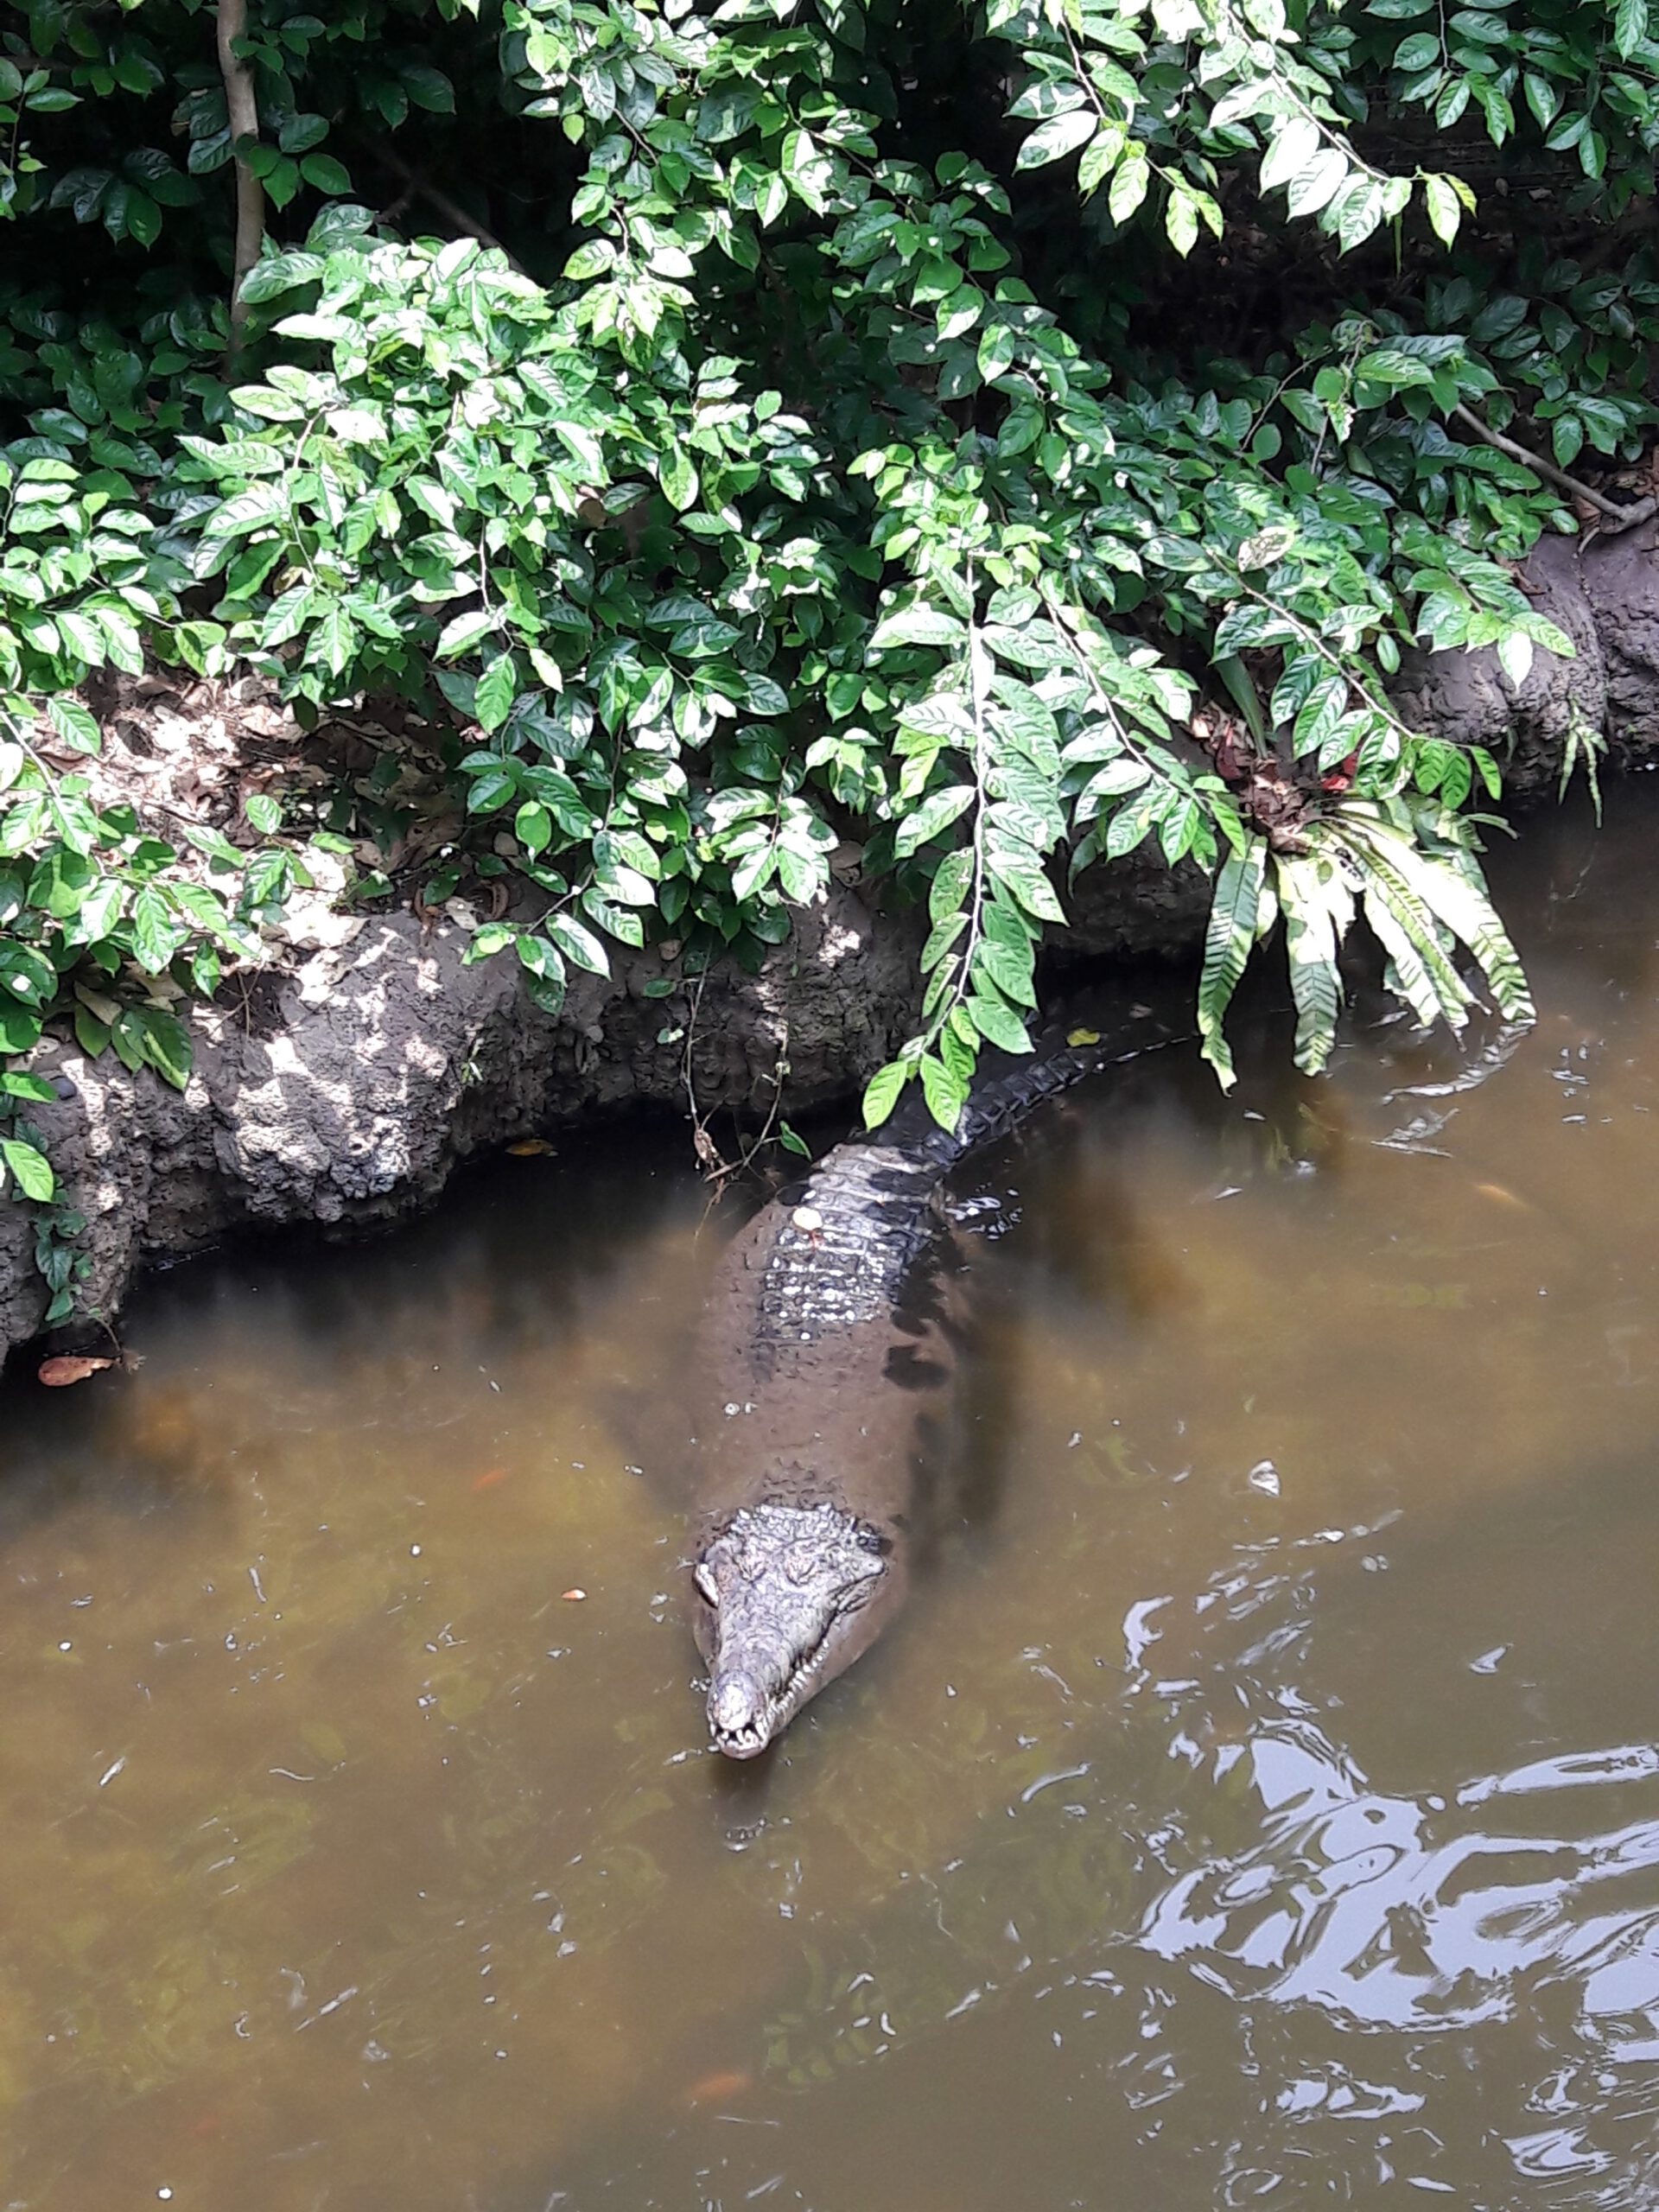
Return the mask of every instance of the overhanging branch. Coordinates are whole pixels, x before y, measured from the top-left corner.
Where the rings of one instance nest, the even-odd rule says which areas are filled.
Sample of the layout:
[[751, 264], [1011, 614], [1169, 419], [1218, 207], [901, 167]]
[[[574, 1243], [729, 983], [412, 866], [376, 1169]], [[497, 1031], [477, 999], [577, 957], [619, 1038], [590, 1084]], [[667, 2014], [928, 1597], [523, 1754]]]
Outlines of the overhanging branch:
[[1632, 528], [1659, 512], [1659, 499], [1650, 496], [1627, 506], [1621, 506], [1512, 439], [1491, 429], [1466, 406], [1459, 403], [1452, 410], [1453, 416], [1488, 445], [1528, 468], [1549, 483], [1590, 505], [1602, 518], [1611, 535]]

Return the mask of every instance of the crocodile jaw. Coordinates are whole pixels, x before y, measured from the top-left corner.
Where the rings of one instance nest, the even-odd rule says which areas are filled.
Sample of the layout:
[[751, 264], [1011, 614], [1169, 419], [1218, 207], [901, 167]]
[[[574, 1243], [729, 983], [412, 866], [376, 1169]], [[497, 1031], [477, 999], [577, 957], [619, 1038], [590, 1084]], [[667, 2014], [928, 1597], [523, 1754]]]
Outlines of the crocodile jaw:
[[711, 1669], [707, 1712], [714, 1747], [728, 1757], [744, 1760], [760, 1755], [818, 1690], [849, 1665], [878, 1635], [898, 1590], [898, 1578], [878, 1535], [836, 1507], [760, 1506], [740, 1510], [705, 1545], [696, 1563], [697, 1639]]

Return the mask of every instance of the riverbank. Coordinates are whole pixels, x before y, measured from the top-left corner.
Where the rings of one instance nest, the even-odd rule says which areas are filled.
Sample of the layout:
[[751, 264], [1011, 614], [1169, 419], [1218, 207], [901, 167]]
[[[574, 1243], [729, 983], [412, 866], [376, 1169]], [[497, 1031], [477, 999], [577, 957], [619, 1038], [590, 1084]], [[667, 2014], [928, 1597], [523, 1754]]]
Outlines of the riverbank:
[[[556, 1020], [531, 1004], [515, 964], [465, 957], [482, 913], [461, 897], [434, 911], [336, 912], [344, 870], [295, 897], [265, 969], [228, 981], [214, 1002], [178, 1007], [194, 1032], [194, 1069], [183, 1092], [61, 1041], [39, 1058], [65, 1095], [35, 1112], [66, 1198], [87, 1217], [83, 1310], [112, 1322], [136, 1268], [200, 1249], [241, 1228], [311, 1223], [348, 1232], [402, 1217], [433, 1201], [459, 1161], [624, 1102], [647, 1102], [696, 1119], [727, 1109], [758, 1120], [849, 1099], [911, 1030], [924, 921], [862, 885], [849, 853], [823, 904], [798, 914], [794, 933], [753, 977], [729, 970], [689, 981], [669, 948], [615, 956], [611, 977], [579, 976]], [[1605, 729], [1611, 766], [1645, 764], [1659, 743], [1659, 533], [1652, 523], [1614, 538], [1541, 544], [1524, 578], [1531, 597], [1578, 645], [1572, 663], [1541, 654], [1518, 692], [1489, 652], [1412, 658], [1395, 688], [1415, 724], [1506, 757], [1508, 802], [1519, 809], [1553, 792], [1570, 743]], [[251, 792], [317, 772], [329, 734], [307, 740], [251, 684], [178, 690], [149, 677], [98, 700], [106, 746], [94, 774], [140, 812], [232, 830]], [[1204, 932], [1208, 887], [1197, 871], [1138, 855], [1082, 877], [1071, 896], [1063, 951], [1124, 961], [1191, 957]], [[46, 1304], [25, 1214], [0, 1211], [0, 1354], [36, 1335]]]

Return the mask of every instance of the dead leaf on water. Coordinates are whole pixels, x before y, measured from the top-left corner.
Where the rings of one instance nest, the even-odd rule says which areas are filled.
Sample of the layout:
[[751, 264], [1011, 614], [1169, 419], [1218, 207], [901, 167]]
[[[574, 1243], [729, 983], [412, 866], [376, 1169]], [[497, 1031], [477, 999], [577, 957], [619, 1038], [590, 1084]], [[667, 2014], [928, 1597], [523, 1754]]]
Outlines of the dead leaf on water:
[[753, 2086], [753, 2079], [750, 2073], [732, 2069], [712, 2073], [694, 2084], [688, 2092], [688, 2102], [696, 2105], [724, 2101], [750, 2090]]
[[108, 1370], [118, 1363], [112, 1357], [62, 1355], [49, 1357], [42, 1362], [37, 1371], [37, 1380], [48, 1388], [62, 1388], [79, 1383], [96, 1373]]
[[1505, 1186], [1493, 1182], [1479, 1182], [1473, 1186], [1476, 1193], [1516, 1210], [1529, 1212], [1536, 1211], [1536, 1208], [1529, 1202]]
[[1102, 1040], [1100, 1033], [1089, 1029], [1079, 1027], [1068, 1032], [1066, 1040], [1068, 1046], [1075, 1048], [1098, 1045]]

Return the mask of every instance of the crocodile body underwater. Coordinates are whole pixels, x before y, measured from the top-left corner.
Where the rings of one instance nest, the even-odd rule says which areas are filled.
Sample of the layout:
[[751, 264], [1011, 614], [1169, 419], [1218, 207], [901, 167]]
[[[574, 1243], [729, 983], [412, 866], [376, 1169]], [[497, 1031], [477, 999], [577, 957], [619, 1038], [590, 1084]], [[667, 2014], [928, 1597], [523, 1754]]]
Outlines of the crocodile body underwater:
[[905, 1600], [916, 1535], [916, 1492], [927, 1433], [950, 1394], [956, 1361], [932, 1290], [944, 1241], [944, 1181], [950, 1169], [1054, 1093], [1113, 1063], [1139, 1057], [1119, 1039], [1071, 1043], [1026, 1060], [995, 1054], [995, 1069], [976, 1085], [954, 1132], [928, 1120], [918, 1103], [874, 1137], [843, 1143], [823, 1156], [805, 1180], [765, 1206], [726, 1251], [712, 1286], [697, 1350], [694, 1444], [701, 1517], [693, 1563], [695, 1635], [709, 1669], [708, 1717], [714, 1747], [734, 1759], [758, 1756], [817, 1694], [869, 1648]]

